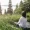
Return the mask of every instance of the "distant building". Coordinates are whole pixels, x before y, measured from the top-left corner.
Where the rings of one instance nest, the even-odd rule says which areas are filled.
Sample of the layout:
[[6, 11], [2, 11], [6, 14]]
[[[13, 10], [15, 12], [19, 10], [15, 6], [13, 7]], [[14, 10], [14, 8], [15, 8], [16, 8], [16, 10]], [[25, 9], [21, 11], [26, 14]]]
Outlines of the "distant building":
[[12, 9], [12, 5], [11, 0], [9, 0], [9, 4], [8, 8], [7, 13], [12, 14], [13, 10]]
[[0, 14], [2, 14], [2, 13], [1, 10], [2, 12], [1, 7], [1, 2], [0, 4]]

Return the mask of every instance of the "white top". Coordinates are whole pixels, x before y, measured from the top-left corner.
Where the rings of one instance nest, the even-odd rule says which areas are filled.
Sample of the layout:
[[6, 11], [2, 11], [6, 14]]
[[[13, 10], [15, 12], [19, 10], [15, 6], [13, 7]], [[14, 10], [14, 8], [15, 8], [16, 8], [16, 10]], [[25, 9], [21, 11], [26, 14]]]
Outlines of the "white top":
[[26, 24], [27, 20], [26, 18], [22, 16], [19, 20], [18, 22], [19, 28], [20, 26], [26, 28]]

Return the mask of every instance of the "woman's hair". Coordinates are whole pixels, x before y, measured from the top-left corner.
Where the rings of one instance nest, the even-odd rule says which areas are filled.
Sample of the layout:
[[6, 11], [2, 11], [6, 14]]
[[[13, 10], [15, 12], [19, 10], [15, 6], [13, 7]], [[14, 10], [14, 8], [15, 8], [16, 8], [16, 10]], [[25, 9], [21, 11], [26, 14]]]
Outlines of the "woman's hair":
[[26, 18], [26, 11], [23, 11], [22, 14], [22, 16]]

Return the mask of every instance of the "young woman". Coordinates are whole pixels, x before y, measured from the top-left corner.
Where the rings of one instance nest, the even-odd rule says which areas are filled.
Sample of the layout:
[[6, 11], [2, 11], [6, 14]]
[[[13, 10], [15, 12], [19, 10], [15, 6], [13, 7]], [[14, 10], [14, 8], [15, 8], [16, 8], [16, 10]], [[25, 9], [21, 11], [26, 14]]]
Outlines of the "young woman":
[[19, 25], [19, 27], [27, 28], [26, 27], [26, 21], [27, 23], [26, 15], [26, 11], [24, 11], [23, 10], [22, 15], [17, 24]]
[[26, 28], [26, 21], [27, 23], [26, 15], [26, 11], [24, 11], [23, 10], [22, 15], [17, 23], [15, 22], [18, 26], [19, 24], [19, 28], [20, 27]]

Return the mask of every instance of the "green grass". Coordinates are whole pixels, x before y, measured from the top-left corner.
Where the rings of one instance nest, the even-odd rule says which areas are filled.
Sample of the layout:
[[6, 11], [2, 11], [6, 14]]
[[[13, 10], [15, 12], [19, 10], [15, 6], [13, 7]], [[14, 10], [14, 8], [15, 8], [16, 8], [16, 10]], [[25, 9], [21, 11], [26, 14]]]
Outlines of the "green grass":
[[[15, 21], [17, 22], [21, 16], [20, 14], [12, 15], [8, 15], [10, 14], [6, 15], [0, 15], [0, 30], [24, 30], [21, 28], [19, 28], [14, 25], [10, 24], [10, 22]], [[28, 14], [30, 17], [29, 13]], [[29, 18], [29, 17], [28, 16], [28, 18]]]
[[18, 20], [20, 17], [20, 15], [0, 15], [0, 30], [22, 30], [22, 28], [18, 28], [13, 25], [12, 25], [8, 22], [13, 21], [18, 21]]

